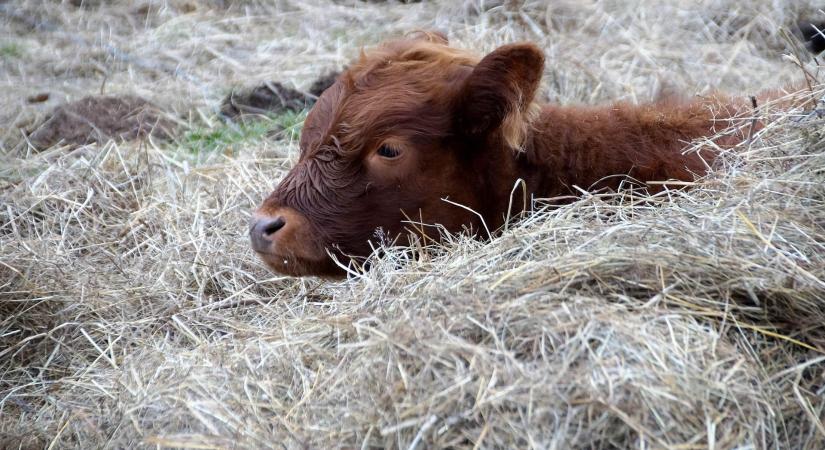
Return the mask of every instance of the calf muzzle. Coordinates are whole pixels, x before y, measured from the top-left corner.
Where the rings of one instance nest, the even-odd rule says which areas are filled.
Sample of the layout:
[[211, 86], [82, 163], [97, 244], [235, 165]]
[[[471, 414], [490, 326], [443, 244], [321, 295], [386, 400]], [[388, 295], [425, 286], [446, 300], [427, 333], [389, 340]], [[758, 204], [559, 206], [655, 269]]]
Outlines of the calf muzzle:
[[251, 247], [272, 270], [285, 275], [302, 276], [311, 275], [336, 278], [343, 276], [344, 272], [328, 255], [326, 245], [318, 237], [318, 232], [307, 217], [294, 209], [278, 205], [265, 205], [253, 214], [249, 228]]
[[250, 229], [250, 236], [252, 248], [259, 253], [272, 253], [271, 249], [275, 235], [279, 231], [286, 225], [286, 220], [281, 216], [274, 217], [265, 216], [261, 217], [253, 217]]

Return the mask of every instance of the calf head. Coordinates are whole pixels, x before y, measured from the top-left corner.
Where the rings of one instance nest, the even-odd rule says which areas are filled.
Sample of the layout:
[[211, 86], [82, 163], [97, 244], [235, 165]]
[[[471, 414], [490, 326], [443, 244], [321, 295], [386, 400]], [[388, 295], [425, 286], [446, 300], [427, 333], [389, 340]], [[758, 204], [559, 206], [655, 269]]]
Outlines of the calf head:
[[360, 56], [320, 98], [306, 119], [300, 142], [301, 158], [253, 216], [250, 232], [253, 248], [274, 271], [290, 275], [342, 276], [344, 272], [330, 257], [366, 257], [372, 252], [371, 242], [383, 239], [405, 243], [411, 232], [437, 241], [441, 234], [433, 225], [439, 225], [451, 232], [480, 229], [501, 225], [507, 198], [517, 176], [513, 153], [521, 146], [527, 130], [533, 98], [543, 70], [543, 53], [530, 43], [502, 46], [480, 60], [465, 52], [449, 47], [445, 38], [439, 34], [425, 33], [411, 38], [389, 42]]

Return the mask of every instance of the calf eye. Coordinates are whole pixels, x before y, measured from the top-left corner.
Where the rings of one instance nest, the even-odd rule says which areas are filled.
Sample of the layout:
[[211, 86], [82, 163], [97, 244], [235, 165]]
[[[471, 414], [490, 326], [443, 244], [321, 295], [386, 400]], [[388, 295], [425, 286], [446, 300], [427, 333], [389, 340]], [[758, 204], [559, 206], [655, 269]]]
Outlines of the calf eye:
[[383, 145], [378, 149], [377, 153], [379, 156], [387, 158], [394, 158], [400, 155], [400, 151], [387, 145]]

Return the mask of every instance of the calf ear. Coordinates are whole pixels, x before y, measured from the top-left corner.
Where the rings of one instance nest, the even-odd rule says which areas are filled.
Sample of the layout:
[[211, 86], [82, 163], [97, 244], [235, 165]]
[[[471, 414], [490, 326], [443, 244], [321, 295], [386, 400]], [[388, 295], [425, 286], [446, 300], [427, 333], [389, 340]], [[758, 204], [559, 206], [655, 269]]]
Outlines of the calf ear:
[[513, 148], [520, 147], [530, 118], [531, 106], [543, 72], [544, 60], [542, 51], [533, 44], [522, 43], [502, 46], [485, 56], [475, 67], [460, 90], [456, 104], [454, 123], [457, 132], [469, 136], [478, 137], [501, 128], [505, 141]]

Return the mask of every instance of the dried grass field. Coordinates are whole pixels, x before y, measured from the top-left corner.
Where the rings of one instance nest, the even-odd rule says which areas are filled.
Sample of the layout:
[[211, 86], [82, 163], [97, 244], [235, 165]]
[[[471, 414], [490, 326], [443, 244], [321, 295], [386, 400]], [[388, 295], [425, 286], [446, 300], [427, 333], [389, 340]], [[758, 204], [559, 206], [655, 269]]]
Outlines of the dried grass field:
[[[811, 105], [823, 97], [820, 68], [789, 33], [801, 17], [825, 19], [814, 0], [465, 1], [365, 2], [354, 0], [191, 0], [81, 1], [9, 0], [0, 6], [0, 449], [71, 448], [534, 448], [825, 449], [825, 122], [821, 110], [760, 108], [753, 112], [769, 125], [723, 156], [712, 172], [685, 191], [672, 190], [650, 197], [585, 193], [569, 205], [554, 208], [537, 201], [533, 213], [489, 242], [451, 235], [443, 246], [414, 253], [386, 247], [369, 270], [340, 281], [286, 278], [269, 273], [248, 246], [247, 223], [251, 212], [297, 159], [302, 112], [285, 113], [247, 122], [226, 122], [217, 115], [223, 98], [233, 89], [273, 80], [305, 90], [324, 72], [340, 69], [363, 48], [417, 29], [444, 29], [454, 45], [484, 52], [511, 41], [533, 40], [547, 51], [542, 98], [559, 103], [644, 102], [670, 91], [699, 96], [718, 90], [742, 97], [793, 84], [801, 89], [794, 97]], [[153, 137], [34, 149], [28, 133], [60, 104], [97, 94], [139, 96], [153, 102], [175, 129], [171, 141]]]

